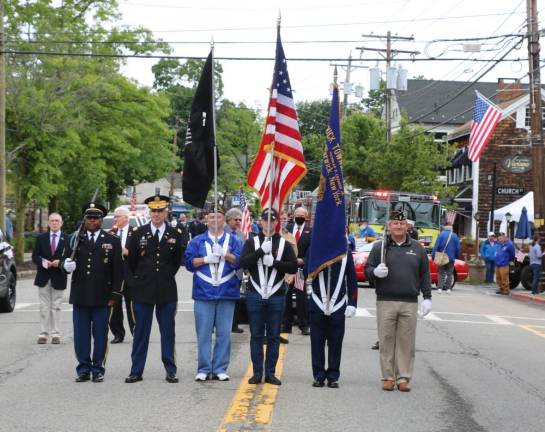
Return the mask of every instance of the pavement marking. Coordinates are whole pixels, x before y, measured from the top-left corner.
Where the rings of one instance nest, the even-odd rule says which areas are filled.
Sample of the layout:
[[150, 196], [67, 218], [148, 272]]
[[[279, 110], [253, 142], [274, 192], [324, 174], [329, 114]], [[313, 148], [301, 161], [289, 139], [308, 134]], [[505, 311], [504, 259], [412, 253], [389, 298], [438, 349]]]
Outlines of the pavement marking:
[[536, 335], [537, 336], [544, 338], [545, 338], [545, 331], [543, 331], [537, 330], [537, 328], [541, 329], [545, 328], [541, 326], [523, 325], [519, 325], [519, 327]]
[[513, 325], [515, 324], [507, 320], [502, 317], [493, 315], [482, 315], [495, 323], [502, 325]]
[[356, 316], [358, 317], [375, 318], [375, 316], [371, 314], [367, 308], [357, 308], [356, 312]]
[[424, 320], [433, 321], [444, 321], [434, 313], [430, 312], [424, 318]]
[[15, 306], [15, 308], [16, 310], [30, 306], [34, 304], [39, 304], [37, 303], [17, 303]]
[[[242, 379], [222, 422], [217, 431], [223, 432], [247, 430], [270, 430], [272, 419], [273, 411], [279, 389], [279, 386], [267, 384], [254, 385], [248, 384], [248, 380], [253, 374], [253, 367], [251, 361]], [[276, 376], [281, 379], [287, 346], [280, 343], [279, 356], [276, 368]], [[288, 334], [282, 334], [283, 337], [288, 338]]]

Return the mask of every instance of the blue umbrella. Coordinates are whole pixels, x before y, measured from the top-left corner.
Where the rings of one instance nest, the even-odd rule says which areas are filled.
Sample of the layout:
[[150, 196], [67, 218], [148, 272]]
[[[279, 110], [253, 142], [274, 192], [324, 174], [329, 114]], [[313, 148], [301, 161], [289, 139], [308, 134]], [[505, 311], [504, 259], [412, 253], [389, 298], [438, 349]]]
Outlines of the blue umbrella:
[[520, 239], [526, 239], [531, 237], [531, 227], [528, 218], [527, 211], [526, 207], [523, 207], [517, 227], [515, 235], [515, 238]]

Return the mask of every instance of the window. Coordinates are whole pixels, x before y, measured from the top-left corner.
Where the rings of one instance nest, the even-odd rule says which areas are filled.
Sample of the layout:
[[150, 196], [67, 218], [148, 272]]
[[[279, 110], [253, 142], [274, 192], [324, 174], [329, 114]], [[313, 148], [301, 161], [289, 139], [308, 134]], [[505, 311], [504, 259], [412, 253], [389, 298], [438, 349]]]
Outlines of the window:
[[[525, 124], [526, 128], [530, 128], [530, 108], [528, 105], [525, 110]], [[542, 127], [545, 127], [545, 107], [542, 107]]]

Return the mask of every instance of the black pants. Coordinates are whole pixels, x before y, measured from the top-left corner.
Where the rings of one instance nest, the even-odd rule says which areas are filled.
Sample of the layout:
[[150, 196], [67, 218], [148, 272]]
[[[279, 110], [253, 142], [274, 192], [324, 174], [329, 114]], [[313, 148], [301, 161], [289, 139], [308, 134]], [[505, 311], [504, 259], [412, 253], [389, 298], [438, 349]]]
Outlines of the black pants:
[[[114, 336], [124, 340], [125, 335], [124, 320], [123, 313], [123, 309], [122, 305], [123, 301], [121, 300], [114, 306], [112, 316], [109, 325], [110, 329]], [[129, 329], [132, 335], [134, 333], [135, 321], [134, 316], [134, 312], [133, 308], [132, 301], [128, 292], [125, 292], [123, 296], [125, 300], [125, 307], [129, 324]]]
[[296, 300], [296, 310], [298, 327], [301, 329], [308, 327], [308, 308], [307, 304], [308, 300], [305, 292], [297, 289], [293, 285], [289, 285], [287, 290], [284, 316], [283, 321], [283, 330], [290, 331], [294, 323], [294, 318], [292, 308], [292, 296], [295, 292]]
[[[342, 345], [345, 331], [345, 314], [339, 311], [330, 316], [326, 316], [320, 311], [311, 311], [310, 318], [311, 331], [310, 335], [311, 341], [312, 366], [314, 379], [318, 381], [338, 381], [340, 376], [340, 369]], [[327, 369], [326, 366], [326, 344], [327, 346]]]

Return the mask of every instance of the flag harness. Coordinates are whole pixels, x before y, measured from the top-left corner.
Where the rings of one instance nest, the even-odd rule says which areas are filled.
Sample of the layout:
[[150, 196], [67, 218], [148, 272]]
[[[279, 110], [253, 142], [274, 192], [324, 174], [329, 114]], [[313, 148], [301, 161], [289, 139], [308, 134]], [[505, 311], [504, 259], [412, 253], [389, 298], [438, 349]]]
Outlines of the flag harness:
[[[234, 270], [226, 275], [222, 277], [223, 272], [225, 264], [225, 260], [224, 255], [221, 256], [219, 264], [207, 264], [210, 270], [210, 274], [214, 276], [212, 277], [207, 275], [200, 271], [197, 271], [196, 274], [202, 279], [212, 285], [216, 287], [230, 280], [236, 273]], [[229, 245], [230, 237], [229, 233], [225, 233], [225, 238], [222, 247], [224, 254], [226, 254], [228, 250]], [[205, 246], [207, 255], [212, 255], [212, 248], [208, 241], [205, 241]]]
[[344, 278], [347, 260], [346, 255], [342, 260], [339, 275], [335, 289], [332, 296], [330, 298], [331, 272], [331, 266], [327, 267], [328, 273], [328, 285], [326, 291], [326, 284], [325, 284], [323, 271], [319, 273], [318, 278], [321, 300], [313, 290], [312, 293], [312, 297], [317, 306], [323, 311], [326, 316], [331, 315], [345, 305], [346, 301], [346, 295], [343, 301], [336, 303]]
[[[253, 286], [263, 299], [267, 299], [275, 293], [281, 287], [284, 282], [283, 278], [275, 285], [273, 285], [277, 274], [277, 269], [273, 268], [267, 281], [265, 275], [265, 271], [262, 260], [260, 257], [257, 264], [259, 277], [259, 286], [250, 275], [250, 280]], [[281, 237], [280, 240], [278, 250], [276, 257], [281, 259], [285, 245], [285, 239]], [[261, 246], [260, 241], [258, 236], [254, 236], [254, 243], [256, 252]]]

